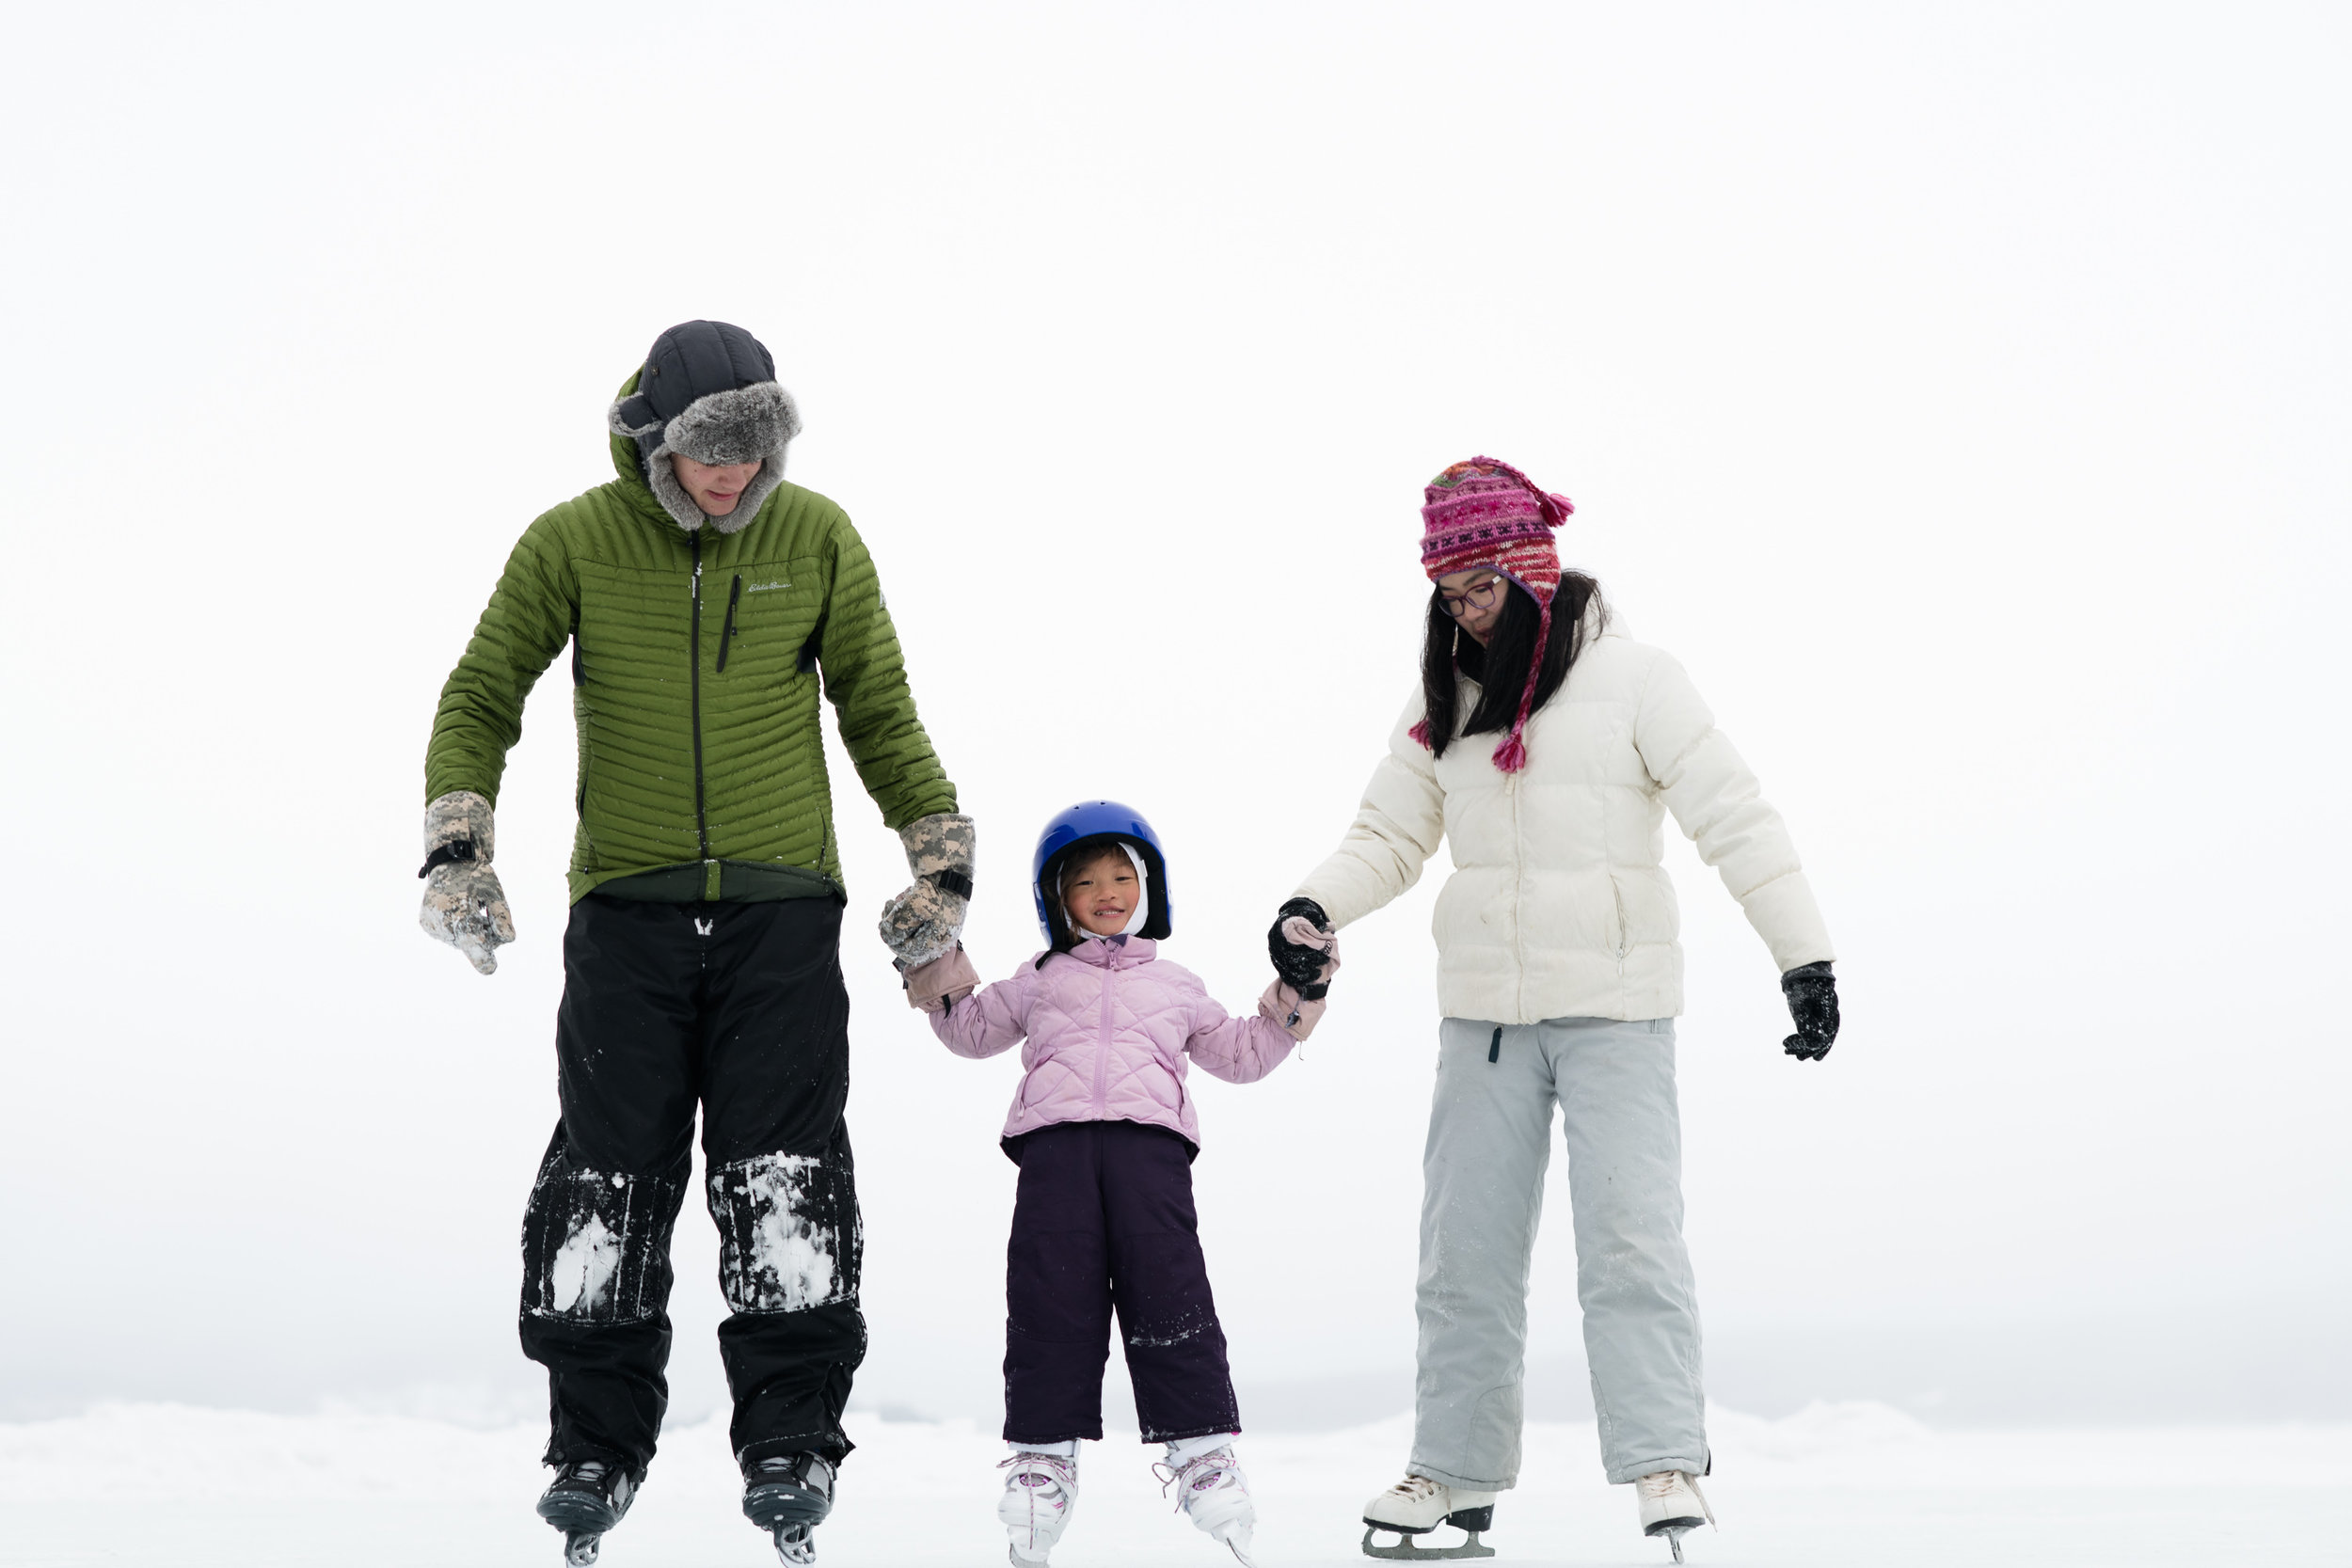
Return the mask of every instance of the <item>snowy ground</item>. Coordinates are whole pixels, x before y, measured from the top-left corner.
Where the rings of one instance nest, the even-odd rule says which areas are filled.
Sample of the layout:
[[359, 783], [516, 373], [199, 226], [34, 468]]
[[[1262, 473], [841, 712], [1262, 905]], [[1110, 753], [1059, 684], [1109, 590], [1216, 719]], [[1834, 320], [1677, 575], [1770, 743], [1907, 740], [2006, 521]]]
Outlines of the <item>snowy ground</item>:
[[[1724, 1528], [1689, 1543], [1694, 1565], [2010, 1565], [2113, 1563], [2146, 1568], [2338, 1561], [2352, 1535], [2352, 1425], [1938, 1433], [1881, 1404], [1820, 1405], [1778, 1422], [1715, 1411], [1716, 1475], [1708, 1489]], [[70, 1419], [0, 1427], [0, 1563], [49, 1567], [140, 1561], [193, 1568], [556, 1565], [558, 1539], [532, 1516], [538, 1433], [354, 1413], [294, 1417], [144, 1405], [109, 1407]], [[1002, 1562], [992, 1510], [1001, 1448], [972, 1425], [892, 1422], [864, 1417], [835, 1519], [819, 1533], [819, 1562], [834, 1567]], [[1359, 1565], [1357, 1507], [1399, 1469], [1406, 1428], [1402, 1418], [1343, 1433], [1246, 1438], [1243, 1454], [1262, 1506], [1257, 1558], [1263, 1565]], [[1629, 1493], [1602, 1485], [1587, 1427], [1532, 1426], [1524, 1482], [1498, 1510], [1499, 1563], [1658, 1564], [1667, 1553], [1633, 1533]], [[774, 1560], [763, 1538], [737, 1516], [722, 1422], [674, 1431], [633, 1514], [606, 1544], [610, 1568], [756, 1568]], [[1166, 1510], [1137, 1446], [1117, 1439], [1086, 1451], [1083, 1500], [1057, 1568], [1126, 1564], [1216, 1568], [1232, 1560]], [[1858, 1507], [1844, 1501], [1855, 1481], [1870, 1489]]]

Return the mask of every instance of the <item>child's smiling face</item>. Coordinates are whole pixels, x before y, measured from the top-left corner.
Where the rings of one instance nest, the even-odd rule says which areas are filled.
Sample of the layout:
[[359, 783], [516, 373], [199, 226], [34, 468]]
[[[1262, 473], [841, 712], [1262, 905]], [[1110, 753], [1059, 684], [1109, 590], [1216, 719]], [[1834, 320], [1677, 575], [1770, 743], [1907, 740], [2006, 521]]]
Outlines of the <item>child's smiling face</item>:
[[1081, 929], [1097, 935], [1116, 935], [1124, 930], [1141, 897], [1143, 888], [1125, 851], [1114, 847], [1093, 856], [1088, 863], [1074, 867], [1063, 878], [1062, 895], [1069, 917]]

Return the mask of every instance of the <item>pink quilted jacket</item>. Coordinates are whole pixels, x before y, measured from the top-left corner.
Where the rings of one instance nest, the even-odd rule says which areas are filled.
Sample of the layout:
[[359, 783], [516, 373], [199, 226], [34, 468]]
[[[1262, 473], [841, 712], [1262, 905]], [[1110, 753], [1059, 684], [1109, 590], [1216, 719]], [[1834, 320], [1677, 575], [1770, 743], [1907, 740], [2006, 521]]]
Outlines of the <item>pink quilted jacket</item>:
[[1254, 1016], [1230, 1017], [1191, 972], [1156, 957], [1156, 942], [1130, 937], [1121, 946], [1085, 940], [1074, 952], [1055, 954], [1040, 969], [1032, 956], [1014, 974], [930, 1013], [932, 1029], [953, 1053], [975, 1059], [995, 1055], [1024, 1041], [1025, 1071], [1003, 1132], [1009, 1138], [1052, 1124], [1089, 1120], [1125, 1120], [1170, 1129], [1199, 1147], [1197, 1108], [1185, 1087], [1188, 1054], [1217, 1078], [1242, 1085], [1269, 1073], [1311, 1029], [1324, 1004], [1298, 1004], [1295, 992], [1279, 985], [1268, 990]]

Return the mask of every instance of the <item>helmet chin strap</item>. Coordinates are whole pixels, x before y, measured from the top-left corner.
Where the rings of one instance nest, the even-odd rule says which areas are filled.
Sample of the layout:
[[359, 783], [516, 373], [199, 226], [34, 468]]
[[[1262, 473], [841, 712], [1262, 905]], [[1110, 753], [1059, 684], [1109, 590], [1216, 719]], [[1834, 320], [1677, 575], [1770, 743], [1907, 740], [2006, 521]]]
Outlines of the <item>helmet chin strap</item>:
[[[1134, 847], [1120, 840], [1118, 846], [1126, 856], [1134, 869], [1137, 879], [1139, 897], [1125, 925], [1120, 932], [1112, 934], [1096, 933], [1089, 929], [1079, 919], [1064, 898], [1064, 913], [1075, 936], [1108, 942], [1113, 935], [1120, 937], [1132, 936], [1142, 928], [1150, 917], [1149, 872]], [[1066, 881], [1068, 874], [1065, 870], [1060, 880]]]

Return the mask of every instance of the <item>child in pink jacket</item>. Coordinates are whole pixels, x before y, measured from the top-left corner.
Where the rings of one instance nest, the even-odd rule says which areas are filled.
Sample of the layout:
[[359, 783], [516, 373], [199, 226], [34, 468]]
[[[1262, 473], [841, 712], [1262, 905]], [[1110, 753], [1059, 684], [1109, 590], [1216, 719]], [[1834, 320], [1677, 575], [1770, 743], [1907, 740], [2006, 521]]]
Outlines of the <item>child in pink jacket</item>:
[[977, 1059], [1022, 1045], [1025, 1071], [1003, 1132], [1003, 1148], [1021, 1168], [1009, 1255], [1005, 1437], [1013, 1450], [1000, 1510], [1016, 1562], [1043, 1564], [1075, 1505], [1077, 1441], [1102, 1438], [1101, 1392], [1112, 1311], [1119, 1317], [1143, 1439], [1168, 1445], [1159, 1469], [1187, 1514], [1246, 1564], [1255, 1512], [1231, 1444], [1239, 1432], [1237, 1407], [1198, 1235], [1188, 1165], [1200, 1147], [1197, 1110], [1186, 1087], [1187, 1058], [1233, 1084], [1262, 1079], [1313, 1030], [1337, 958], [1334, 936], [1300, 917], [1283, 934], [1328, 954], [1321, 980], [1297, 990], [1277, 980], [1249, 1017], [1230, 1017], [1191, 973], [1157, 956], [1172, 924], [1167, 866], [1155, 834], [1141, 816], [1113, 801], [1076, 805], [1049, 823], [1033, 858], [1034, 892], [1048, 949], [984, 990], [961, 949], [907, 975], [909, 994], [951, 1052]]

